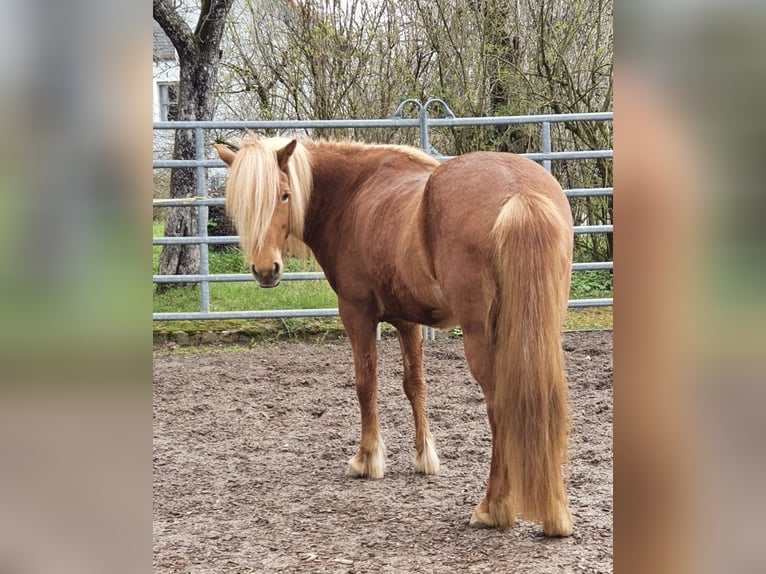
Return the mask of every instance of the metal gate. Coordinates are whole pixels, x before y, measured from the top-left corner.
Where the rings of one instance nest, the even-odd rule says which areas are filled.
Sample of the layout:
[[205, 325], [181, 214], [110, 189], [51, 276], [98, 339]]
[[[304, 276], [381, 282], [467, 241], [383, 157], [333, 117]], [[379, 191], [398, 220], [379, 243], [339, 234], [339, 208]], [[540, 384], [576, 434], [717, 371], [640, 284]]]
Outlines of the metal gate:
[[[252, 281], [251, 274], [210, 274], [208, 246], [212, 244], [238, 244], [238, 236], [208, 236], [208, 207], [224, 204], [224, 198], [207, 198], [207, 169], [226, 167], [222, 160], [205, 158], [205, 132], [214, 129], [254, 129], [285, 130], [355, 128], [419, 128], [421, 148], [441, 161], [448, 159], [432, 146], [429, 140], [429, 127], [500, 126], [527, 124], [540, 124], [542, 148], [540, 152], [520, 154], [540, 163], [550, 172], [553, 161], [613, 158], [613, 149], [553, 152], [551, 141], [551, 124], [564, 122], [597, 121], [612, 122], [613, 112], [573, 114], [457, 118], [442, 100], [433, 98], [424, 103], [411, 99], [401, 103], [392, 118], [367, 120], [197, 121], [156, 122], [153, 127], [156, 140], [163, 133], [181, 129], [193, 131], [196, 145], [195, 160], [154, 160], [153, 169], [196, 168], [196, 195], [190, 198], [154, 200], [154, 207], [168, 208], [193, 207], [198, 208], [198, 235], [190, 237], [153, 237], [153, 245], [182, 244], [200, 244], [200, 273], [192, 275], [153, 275], [153, 283], [199, 283], [201, 289], [200, 310], [196, 312], [175, 312], [153, 313], [153, 320], [259, 319], [338, 316], [338, 308], [265, 310], [249, 309], [216, 312], [210, 310], [210, 283]], [[567, 197], [613, 196], [613, 187], [564, 189]], [[569, 300], [569, 307], [592, 307], [613, 305], [613, 298]], [[322, 272], [295, 272], [283, 274], [283, 281], [299, 281], [325, 279]], [[574, 234], [613, 233], [612, 225], [575, 225]], [[592, 263], [573, 263], [573, 272], [595, 270], [613, 269], [613, 261]], [[418, 112], [418, 118], [406, 119], [401, 116], [406, 106], [414, 106]], [[432, 118], [428, 112], [434, 105], [440, 107], [444, 117]]]

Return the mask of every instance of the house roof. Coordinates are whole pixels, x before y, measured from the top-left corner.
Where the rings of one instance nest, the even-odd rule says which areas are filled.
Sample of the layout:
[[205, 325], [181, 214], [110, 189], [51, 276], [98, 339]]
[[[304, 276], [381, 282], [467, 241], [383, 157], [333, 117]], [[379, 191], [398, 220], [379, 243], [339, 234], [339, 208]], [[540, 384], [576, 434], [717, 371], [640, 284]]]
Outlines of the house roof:
[[156, 60], [176, 60], [176, 51], [171, 41], [156, 21], [153, 20], [153, 58]]

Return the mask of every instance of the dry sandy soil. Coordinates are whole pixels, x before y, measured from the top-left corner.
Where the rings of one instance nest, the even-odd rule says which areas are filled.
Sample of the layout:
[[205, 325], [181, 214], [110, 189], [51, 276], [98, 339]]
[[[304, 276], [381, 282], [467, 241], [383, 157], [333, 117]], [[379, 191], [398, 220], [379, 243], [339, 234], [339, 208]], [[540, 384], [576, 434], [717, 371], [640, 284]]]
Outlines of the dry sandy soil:
[[443, 468], [436, 478], [414, 474], [411, 466], [413, 427], [410, 408], [401, 388], [402, 370], [397, 340], [388, 338], [379, 343], [380, 417], [387, 453], [387, 473], [381, 481], [370, 481], [346, 477], [346, 460], [356, 452], [359, 425], [350, 348], [343, 340], [326, 344], [284, 343], [235, 350], [212, 349], [194, 353], [156, 352], [154, 359], [154, 572], [336, 572], [340, 573], [525, 572], [612, 572], [612, 332], [566, 333], [563, 339], [572, 400], [572, 427], [569, 496], [576, 529], [572, 538], [546, 539], [537, 524], [521, 521], [508, 530], [474, 530], [467, 526], [473, 508], [482, 498], [489, 469], [490, 437], [482, 393], [467, 369], [460, 340], [443, 337], [426, 345], [426, 374], [429, 384], [429, 420]]

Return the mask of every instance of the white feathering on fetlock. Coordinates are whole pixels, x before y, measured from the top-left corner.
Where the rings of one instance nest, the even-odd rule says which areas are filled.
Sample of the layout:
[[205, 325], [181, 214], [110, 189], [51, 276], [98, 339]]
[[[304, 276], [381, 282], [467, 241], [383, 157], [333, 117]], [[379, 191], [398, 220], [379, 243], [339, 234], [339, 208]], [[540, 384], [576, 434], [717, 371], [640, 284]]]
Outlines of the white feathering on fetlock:
[[433, 438], [429, 436], [424, 442], [424, 447], [421, 452], [417, 453], [413, 459], [414, 470], [419, 473], [427, 475], [434, 475], [438, 474], [440, 467], [439, 459], [435, 449]]
[[381, 440], [377, 446], [368, 454], [363, 454], [359, 452], [348, 461], [348, 468], [347, 472], [351, 476], [362, 478], [377, 479], [383, 478], [385, 472], [386, 462], [383, 442]]

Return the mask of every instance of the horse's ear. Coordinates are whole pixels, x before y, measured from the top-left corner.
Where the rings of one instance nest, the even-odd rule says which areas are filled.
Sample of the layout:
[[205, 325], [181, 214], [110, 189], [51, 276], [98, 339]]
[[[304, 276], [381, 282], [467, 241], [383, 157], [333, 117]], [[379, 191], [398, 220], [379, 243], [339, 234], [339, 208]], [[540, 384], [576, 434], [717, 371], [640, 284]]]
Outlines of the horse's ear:
[[279, 168], [283, 171], [287, 172], [287, 164], [297, 145], [297, 140], [293, 139], [285, 146], [276, 152], [277, 154], [277, 159]]
[[214, 146], [218, 154], [220, 159], [225, 162], [229, 166], [231, 166], [235, 158], [236, 154], [231, 150], [227, 147], [221, 144], [215, 144]]

